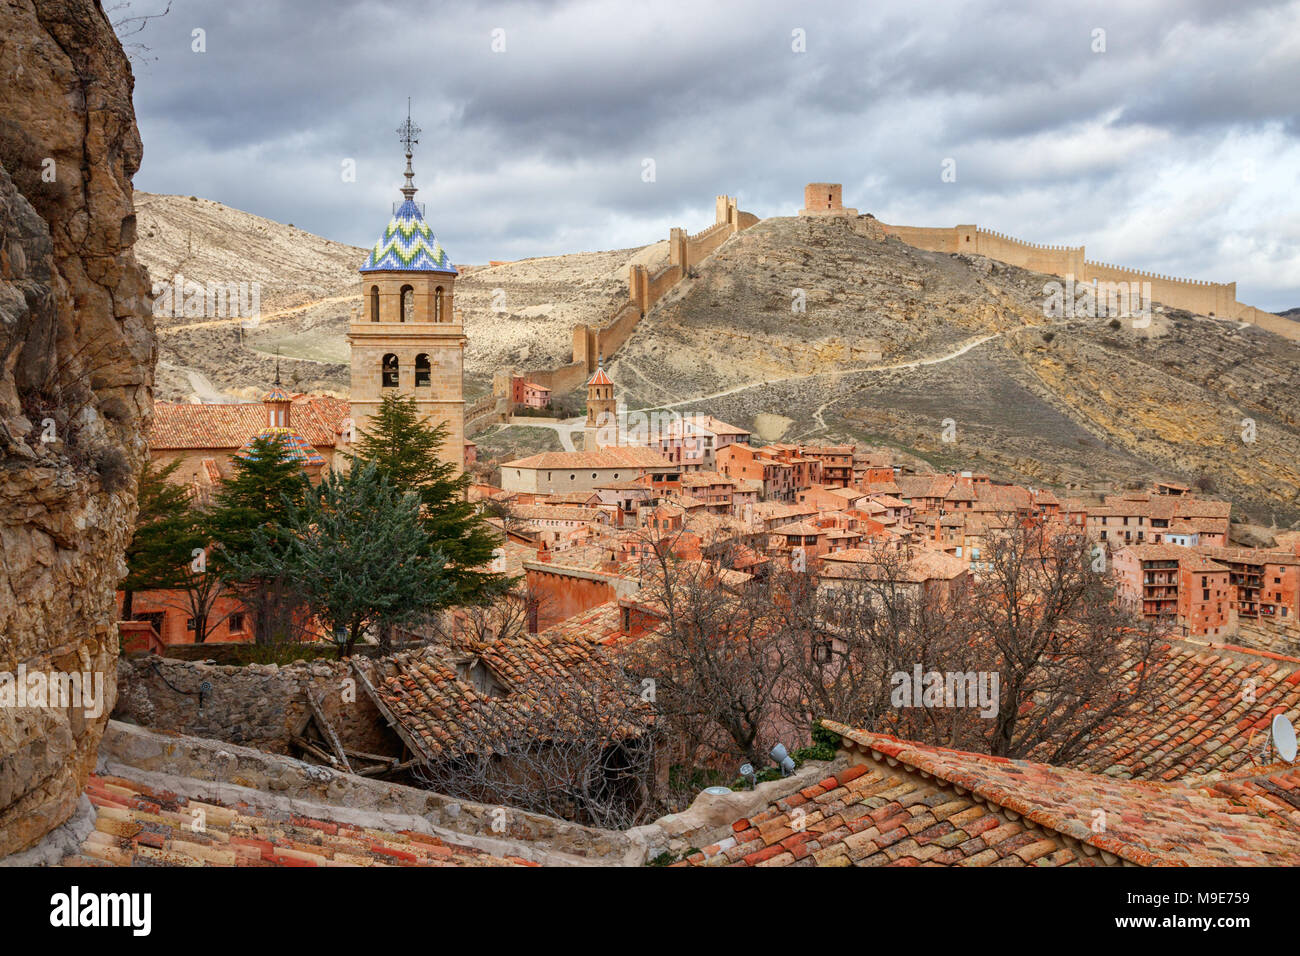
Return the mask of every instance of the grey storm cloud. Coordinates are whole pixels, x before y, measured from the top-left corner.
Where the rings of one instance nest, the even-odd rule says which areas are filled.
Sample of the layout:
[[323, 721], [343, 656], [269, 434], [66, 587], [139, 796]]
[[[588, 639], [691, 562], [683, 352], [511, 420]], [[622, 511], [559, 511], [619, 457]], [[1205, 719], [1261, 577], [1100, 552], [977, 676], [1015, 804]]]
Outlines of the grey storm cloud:
[[[663, 238], [670, 224], [696, 230], [711, 222], [713, 195], [730, 192], [758, 216], [794, 214], [806, 181], [843, 181], [847, 203], [888, 221], [940, 226], [971, 221], [1036, 242], [1087, 244], [1089, 257], [1170, 274], [1238, 283], [1241, 300], [1272, 310], [1300, 305], [1300, 129], [1293, 92], [1300, 87], [1300, 2], [917, 3], [622, 2], [419, 3], [174, 0], [169, 12], [126, 40], [136, 44], [136, 105], [146, 156], [136, 184], [143, 190], [198, 195], [356, 245], [369, 245], [383, 225], [403, 167], [395, 131], [409, 98], [422, 134], [414, 165], [433, 226], [457, 261], [472, 262], [644, 244]], [[133, 0], [113, 16], [157, 13], [167, 0]], [[940, 180], [944, 161], [956, 162], [956, 182]], [[356, 162], [356, 183], [339, 175], [348, 158]], [[655, 182], [642, 181], [643, 160], [655, 161]], [[206, 52], [193, 52], [194, 30], [203, 30]], [[806, 53], [793, 50], [794, 30], [806, 36]]]

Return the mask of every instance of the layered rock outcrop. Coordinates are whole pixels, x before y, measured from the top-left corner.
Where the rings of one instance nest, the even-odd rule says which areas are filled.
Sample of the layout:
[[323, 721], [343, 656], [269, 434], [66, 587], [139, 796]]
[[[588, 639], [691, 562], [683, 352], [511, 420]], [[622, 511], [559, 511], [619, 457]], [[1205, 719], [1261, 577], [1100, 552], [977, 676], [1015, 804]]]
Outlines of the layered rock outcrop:
[[[131, 100], [131, 68], [101, 6], [88, 0], [8, 0], [0, 6], [0, 403], [0, 857], [29, 845], [73, 813], [113, 704], [117, 650], [113, 599], [135, 513], [136, 470], [143, 457], [155, 350], [146, 274], [131, 254], [135, 233], [131, 178], [142, 159]], [[103, 675], [99, 713], [82, 698], [23, 707], [40, 688], [29, 675], [75, 674]], [[20, 672], [29, 676], [20, 689], [14, 685]]]

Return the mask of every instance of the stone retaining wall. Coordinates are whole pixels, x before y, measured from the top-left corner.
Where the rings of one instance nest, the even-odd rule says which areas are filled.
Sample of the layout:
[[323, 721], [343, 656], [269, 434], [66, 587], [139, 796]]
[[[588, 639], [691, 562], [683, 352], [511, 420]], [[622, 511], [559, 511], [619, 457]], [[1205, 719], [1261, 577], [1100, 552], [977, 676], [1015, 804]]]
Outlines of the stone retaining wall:
[[282, 667], [274, 665], [227, 666], [149, 656], [118, 661], [118, 698], [112, 717], [146, 727], [245, 745], [279, 754], [291, 753], [291, 735], [308, 710], [303, 693], [309, 688], [347, 749], [396, 756], [393, 739], [370, 697], [353, 683], [355, 677], [346, 663], [330, 661], [298, 662]]

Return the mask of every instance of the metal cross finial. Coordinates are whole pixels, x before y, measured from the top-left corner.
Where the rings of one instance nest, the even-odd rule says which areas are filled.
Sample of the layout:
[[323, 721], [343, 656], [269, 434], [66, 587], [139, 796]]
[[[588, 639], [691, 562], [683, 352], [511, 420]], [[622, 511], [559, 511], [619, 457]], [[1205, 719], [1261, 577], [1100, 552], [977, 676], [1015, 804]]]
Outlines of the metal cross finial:
[[418, 136], [421, 131], [412, 121], [410, 115], [410, 100], [408, 96], [408, 115], [403, 125], [397, 129], [400, 140], [405, 145], [406, 167], [404, 173], [405, 183], [401, 190], [407, 202], [412, 202], [417, 189], [414, 185], [413, 178], [414, 174], [411, 162], [413, 145], [418, 143]]
[[410, 99], [408, 96], [408, 116], [402, 126], [399, 126], [396, 130], [408, 156], [412, 153], [412, 146], [418, 143], [418, 135], [423, 131], [412, 122], [410, 115]]

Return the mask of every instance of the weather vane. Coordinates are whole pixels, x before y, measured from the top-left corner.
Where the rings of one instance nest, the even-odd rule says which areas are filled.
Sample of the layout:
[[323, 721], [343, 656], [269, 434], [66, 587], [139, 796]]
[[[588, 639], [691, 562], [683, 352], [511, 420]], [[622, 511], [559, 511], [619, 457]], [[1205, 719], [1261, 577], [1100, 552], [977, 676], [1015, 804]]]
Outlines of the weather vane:
[[412, 153], [412, 146], [418, 143], [418, 136], [422, 130], [412, 122], [410, 115], [410, 99], [408, 96], [408, 115], [403, 125], [398, 127], [396, 131], [398, 133], [400, 141], [404, 144], [405, 150], [408, 155]]

